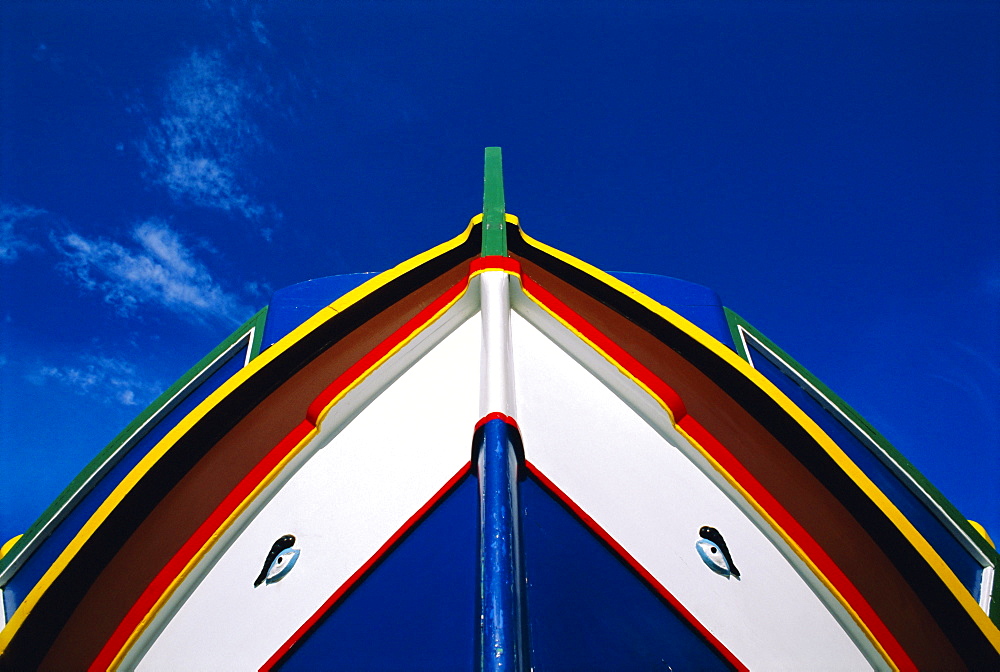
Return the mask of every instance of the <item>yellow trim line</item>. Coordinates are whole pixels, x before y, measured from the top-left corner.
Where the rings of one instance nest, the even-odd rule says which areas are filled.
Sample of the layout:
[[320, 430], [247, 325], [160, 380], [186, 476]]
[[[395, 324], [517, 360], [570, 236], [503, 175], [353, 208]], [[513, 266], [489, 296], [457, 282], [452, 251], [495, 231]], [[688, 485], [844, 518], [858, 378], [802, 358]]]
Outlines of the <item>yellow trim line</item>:
[[1000, 652], [1000, 631], [937, 552], [892, 502], [819, 426], [770, 381], [734, 352], [685, 318], [614, 277], [585, 262], [531, 238], [521, 230], [521, 235], [526, 243], [584, 272], [625, 295], [680, 329], [745, 376], [769, 396], [805, 430], [881, 510], [922, 556], [995, 648]]
[[0, 633], [0, 654], [1, 656], [25, 620], [51, 585], [89, 539], [126, 495], [184, 434], [233, 391], [296, 343], [344, 310], [412, 269], [461, 245], [469, 238], [475, 222], [471, 221], [463, 233], [372, 278], [319, 311], [253, 360], [218, 388], [169, 431], [132, 470], [102, 503], [26, 596]]
[[278, 463], [226, 519], [178, 574], [150, 610], [143, 618], [118, 652], [111, 666], [112, 670], [118, 668], [132, 647], [165, 604], [219, 539], [301, 451], [307, 445], [318, 435], [328, 414], [346, 395], [357, 387], [374, 372], [455, 306], [467, 293], [469, 286], [468, 280], [463, 291], [395, 346], [336, 395], [323, 409], [318, 415], [314, 428]]
[[665, 411], [673, 429], [679, 433], [750, 505], [774, 530], [827, 589], [840, 604], [884, 660], [896, 672], [900, 671], [884, 648], [861, 618], [836, 588], [801, 548], [757, 501], [704, 447], [684, 430], [675, 420], [673, 412], [665, 401], [619, 362], [570, 324], [522, 286], [521, 290], [525, 296], [588, 346], [646, 393]]

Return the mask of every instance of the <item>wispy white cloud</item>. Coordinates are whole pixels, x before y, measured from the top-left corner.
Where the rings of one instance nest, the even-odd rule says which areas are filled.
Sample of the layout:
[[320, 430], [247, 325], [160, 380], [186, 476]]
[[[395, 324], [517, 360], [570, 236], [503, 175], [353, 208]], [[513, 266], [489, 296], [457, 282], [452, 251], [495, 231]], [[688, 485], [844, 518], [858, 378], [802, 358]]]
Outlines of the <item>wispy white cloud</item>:
[[45, 210], [29, 206], [16, 205], [0, 202], [0, 262], [11, 262], [16, 260], [21, 252], [37, 248], [22, 230], [27, 226], [48, 214]]
[[116, 242], [100, 239], [90, 239], [74, 232], [53, 239], [56, 248], [65, 258], [59, 267], [87, 290], [98, 292], [123, 315], [132, 314], [140, 304], [160, 305], [196, 322], [218, 319], [233, 323], [243, 320], [251, 311], [236, 295], [226, 291], [165, 222], [154, 219], [136, 225], [132, 234], [134, 245], [130, 248]]
[[79, 394], [99, 399], [104, 402], [132, 406], [148, 403], [160, 390], [160, 386], [143, 380], [133, 365], [125, 361], [113, 358], [84, 355], [75, 364], [58, 366], [44, 365], [27, 377], [31, 382], [40, 385], [53, 381], [72, 389]]
[[258, 127], [251, 119], [249, 107], [259, 99], [255, 87], [228, 64], [222, 51], [195, 51], [172, 73], [164, 103], [164, 115], [151, 126], [141, 147], [150, 180], [166, 188], [174, 199], [243, 216], [252, 220], [259, 220], [274, 209], [261, 204], [248, 193], [241, 176], [248, 154], [263, 145]]

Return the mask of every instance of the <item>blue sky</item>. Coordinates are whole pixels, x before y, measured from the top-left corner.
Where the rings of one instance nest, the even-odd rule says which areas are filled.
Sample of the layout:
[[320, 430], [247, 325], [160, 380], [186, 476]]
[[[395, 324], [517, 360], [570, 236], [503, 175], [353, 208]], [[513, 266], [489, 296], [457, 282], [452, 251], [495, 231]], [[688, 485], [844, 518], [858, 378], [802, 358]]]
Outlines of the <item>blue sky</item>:
[[156, 395], [265, 303], [273, 290], [313, 277], [384, 269], [457, 234], [481, 207], [483, 146], [503, 146], [508, 206], [531, 235], [603, 268], [666, 274], [707, 285], [866, 416], [968, 516], [1000, 535], [1000, 206], [1000, 4], [985, 2], [770, 2], [526, 4], [462, 3], [8, 2], [0, 4], [0, 256], [0, 542], [23, 531], [86, 462]]

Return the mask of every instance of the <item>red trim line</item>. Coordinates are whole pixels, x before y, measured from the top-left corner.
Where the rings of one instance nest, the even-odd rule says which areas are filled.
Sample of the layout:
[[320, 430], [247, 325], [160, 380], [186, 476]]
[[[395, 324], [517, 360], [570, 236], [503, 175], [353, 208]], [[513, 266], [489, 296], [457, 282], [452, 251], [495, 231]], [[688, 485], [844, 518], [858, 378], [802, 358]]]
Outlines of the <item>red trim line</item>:
[[480, 271], [491, 270], [502, 270], [519, 274], [521, 273], [521, 267], [518, 261], [509, 257], [499, 256], [488, 256], [475, 259], [470, 263], [470, 275]]
[[468, 287], [468, 277], [466, 277], [428, 305], [407, 322], [391, 336], [378, 345], [370, 352], [349, 368], [323, 391], [316, 398], [310, 405], [307, 412], [307, 420], [315, 423], [322, 412], [335, 397], [419, 328], [433, 318], [436, 314], [461, 295]]
[[92, 672], [108, 669], [135, 630], [154, 607], [163, 594], [191, 561], [239, 506], [271, 472], [316, 426], [318, 416], [333, 399], [407, 338], [434, 317], [437, 313], [462, 294], [468, 284], [468, 276], [432, 302], [338, 377], [311, 402], [306, 413], [306, 418], [278, 443], [231, 491], [154, 578], [117, 627], [89, 668]]
[[477, 430], [487, 423], [493, 420], [501, 420], [515, 429], [520, 432], [517, 422], [511, 417], [499, 412], [492, 412], [479, 420], [474, 427], [474, 431]]
[[315, 428], [310, 422], [303, 421], [257, 464], [224, 499], [207, 519], [155, 577], [126, 615], [88, 669], [92, 672], [110, 669], [113, 662], [132, 634], [163, 594], [212, 535], [238, 506], [287, 454]]
[[747, 492], [772, 518], [799, 547], [833, 585], [865, 624], [893, 662], [902, 671], [918, 670], [916, 665], [857, 588], [815, 540], [760, 482], [755, 479], [743, 464], [693, 417], [687, 415], [677, 425], [702, 446]]
[[543, 305], [561, 318], [644, 384], [664, 402], [672, 413], [674, 422], [679, 422], [687, 413], [686, 408], [680, 396], [669, 386], [656, 376], [621, 347], [550, 293], [527, 275], [521, 274], [521, 283], [525, 290], [533, 296]]
[[683, 618], [713, 647], [737, 670], [748, 671], [747, 667], [736, 658], [734, 654], [686, 609], [681, 602], [661, 584], [606, 531], [551, 481], [536, 467], [531, 462], [526, 462], [526, 468], [542, 487], [555, 497], [565, 506], [593, 533], [597, 536], [626, 564]]
[[521, 274], [521, 285], [543, 305], [600, 348], [632, 375], [660, 397], [673, 413], [675, 423], [705, 449], [739, 485], [744, 488], [799, 547], [831, 583], [864, 623], [892, 661], [903, 671], [916, 670], [915, 664], [861, 593], [822, 548], [763, 485], [711, 434], [687, 413], [682, 401], [676, 392], [614, 342], [525, 274]]
[[472, 473], [472, 465], [470, 461], [464, 465], [427, 503], [405, 522], [378, 550], [367, 562], [363, 565], [338, 589], [324, 603], [268, 660], [259, 670], [263, 671], [272, 669], [308, 632], [314, 626], [344, 597], [369, 574], [372, 569], [414, 528], [427, 516], [434, 507], [454, 490], [464, 478]]

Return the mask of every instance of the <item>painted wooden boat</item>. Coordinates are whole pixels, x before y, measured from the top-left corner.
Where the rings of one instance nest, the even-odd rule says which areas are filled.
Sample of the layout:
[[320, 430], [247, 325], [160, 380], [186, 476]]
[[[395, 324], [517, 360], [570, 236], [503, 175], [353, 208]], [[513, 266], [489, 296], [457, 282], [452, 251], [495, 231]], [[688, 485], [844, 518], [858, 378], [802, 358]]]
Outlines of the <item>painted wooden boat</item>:
[[337, 276], [292, 286], [219, 346], [122, 432], [0, 560], [4, 627], [0, 634], [2, 669], [144, 669], [547, 670], [720, 669], [859, 670], [1000, 669], [1000, 613], [994, 576], [998, 555], [985, 533], [966, 520], [864, 419], [704, 287], [661, 276], [606, 273], [529, 237], [504, 207], [499, 149], [487, 149], [484, 209], [461, 235], [378, 275]]

